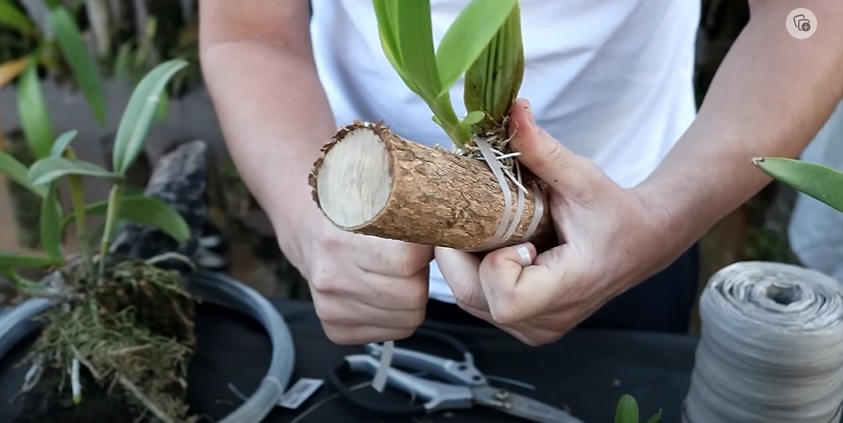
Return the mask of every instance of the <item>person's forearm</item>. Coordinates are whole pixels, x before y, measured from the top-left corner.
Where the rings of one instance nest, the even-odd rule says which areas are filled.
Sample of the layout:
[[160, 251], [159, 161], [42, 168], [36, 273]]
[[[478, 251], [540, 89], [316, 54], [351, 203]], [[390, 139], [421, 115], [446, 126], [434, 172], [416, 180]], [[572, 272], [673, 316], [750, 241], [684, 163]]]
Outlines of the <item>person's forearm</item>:
[[201, 48], [203, 71], [229, 151], [244, 182], [261, 205], [269, 214], [277, 230], [294, 225], [306, 214], [319, 213], [312, 201], [307, 182], [307, 175], [322, 146], [329, 141], [335, 130], [334, 120], [309, 52], [287, 47], [284, 43], [247, 37], [221, 38], [207, 35]]
[[810, 39], [800, 40], [790, 37], [785, 26], [786, 16], [795, 6], [779, 0], [764, 0], [753, 4], [752, 18], [721, 65], [696, 119], [655, 172], [635, 189], [660, 211], [665, 231], [675, 244], [672, 253], [689, 246], [715, 223], [741, 205], [771, 180], [750, 162], [756, 156], [796, 157], [801, 153], [835, 108], [843, 95], [843, 48], [843, 27], [837, 24], [843, 19], [843, 10], [836, 1], [819, 0], [799, 2], [799, 6], [809, 8], [818, 16], [818, 29]]

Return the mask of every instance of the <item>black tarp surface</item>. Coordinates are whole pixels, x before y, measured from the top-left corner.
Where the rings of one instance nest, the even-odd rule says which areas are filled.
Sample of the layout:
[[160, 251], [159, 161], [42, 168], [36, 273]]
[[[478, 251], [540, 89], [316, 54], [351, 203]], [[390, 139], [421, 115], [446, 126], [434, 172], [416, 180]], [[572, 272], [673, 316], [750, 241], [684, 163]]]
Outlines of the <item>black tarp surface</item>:
[[[688, 389], [697, 339], [692, 337], [648, 333], [601, 330], [575, 330], [556, 343], [536, 348], [524, 345], [508, 335], [484, 328], [465, 327], [454, 333], [474, 352], [477, 367], [487, 375], [511, 378], [535, 386], [535, 390], [511, 389], [559, 407], [570, 407], [571, 412], [587, 423], [612, 423], [617, 399], [626, 392], [638, 400], [644, 420], [660, 408], [664, 411], [663, 423], [678, 422], [681, 403]], [[227, 385], [232, 384], [246, 396], [257, 387], [268, 365], [269, 342], [261, 327], [246, 317], [214, 305], [201, 305], [199, 311], [197, 329], [199, 347], [190, 369], [190, 401], [199, 412], [217, 420], [238, 405], [239, 399]], [[323, 378], [327, 370], [337, 366], [345, 354], [363, 352], [361, 347], [336, 346], [325, 337], [310, 303], [276, 300], [272, 302], [281, 311], [295, 339], [296, 369], [291, 384], [300, 377]], [[341, 399], [334, 398], [311, 411], [296, 423], [339, 422], [353, 423], [428, 422], [473, 423], [518, 423], [518, 419], [482, 409], [461, 410], [417, 419], [385, 417], [355, 408]], [[23, 344], [0, 363], [0, 422], [10, 422], [15, 409], [7, 401], [19, 388], [26, 368], [13, 368], [27, 350]], [[320, 390], [297, 410], [277, 408], [264, 423], [290, 423], [311, 406], [335, 392], [326, 381]], [[381, 399], [385, 401], [408, 401], [407, 397], [388, 392]], [[449, 351], [431, 349], [430, 352], [445, 353]]]

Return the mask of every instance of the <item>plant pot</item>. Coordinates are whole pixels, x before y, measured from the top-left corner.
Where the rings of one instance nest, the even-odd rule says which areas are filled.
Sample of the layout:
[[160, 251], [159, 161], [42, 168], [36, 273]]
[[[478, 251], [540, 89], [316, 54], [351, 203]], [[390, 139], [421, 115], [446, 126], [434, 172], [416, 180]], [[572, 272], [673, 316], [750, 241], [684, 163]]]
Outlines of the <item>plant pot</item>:
[[[189, 290], [200, 302], [214, 304], [228, 308], [234, 313], [241, 313], [253, 319], [265, 329], [271, 345], [272, 352], [267, 371], [255, 392], [233, 411], [215, 421], [219, 423], [259, 423], [276, 407], [292, 376], [295, 352], [291, 334], [283, 318], [265, 298], [252, 289], [224, 275], [208, 272], [198, 272], [190, 276], [187, 285]], [[41, 298], [28, 300], [12, 308], [6, 309], [0, 316], [0, 362], [14, 349], [21, 347], [25, 340], [33, 338], [42, 326], [35, 318], [51, 308], [52, 301]], [[18, 411], [8, 405], [11, 398], [0, 398], [4, 402], [4, 406], [0, 407], [0, 421], [10, 421]], [[17, 372], [16, 382], [19, 389], [25, 377], [24, 372]], [[194, 410], [194, 414], [202, 414], [204, 410]], [[4, 384], [10, 383], [7, 379]]]

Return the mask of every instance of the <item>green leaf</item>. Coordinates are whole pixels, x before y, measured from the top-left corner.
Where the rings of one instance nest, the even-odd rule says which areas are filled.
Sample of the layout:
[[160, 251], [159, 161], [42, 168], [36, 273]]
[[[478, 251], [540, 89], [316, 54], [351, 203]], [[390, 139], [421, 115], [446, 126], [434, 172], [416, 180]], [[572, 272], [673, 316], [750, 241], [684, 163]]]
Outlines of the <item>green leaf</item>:
[[516, 5], [519, 0], [500, 0], [496, 1], [480, 0], [474, 0], [463, 9], [444, 35], [437, 49], [435, 58], [438, 69], [438, 77], [441, 82], [441, 87], [437, 93], [437, 97], [447, 92], [471, 66], [490, 42]]
[[477, 132], [494, 131], [504, 125], [513, 103], [516, 99], [523, 81], [524, 61], [520, 8], [516, 4], [500, 28], [473, 63], [464, 73], [464, 86], [463, 101], [467, 110], [479, 110], [487, 113], [483, 123], [478, 123]]
[[398, 35], [397, 28], [398, 22], [396, 18], [397, 16], [396, 2], [389, 0], [373, 0], [373, 6], [377, 21], [382, 48], [388, 59], [397, 70], [403, 71], [403, 64], [398, 42]]
[[416, 94], [421, 96], [422, 94], [415, 82], [410, 78], [404, 66], [402, 55], [398, 41], [398, 27], [399, 23], [398, 16], [397, 2], [390, 0], [373, 0], [373, 4], [378, 24], [379, 36], [383, 52], [388, 60], [392, 65], [396, 72], [408, 88]]
[[[180, 242], [187, 240], [190, 236], [190, 228], [179, 213], [167, 203], [155, 198], [143, 195], [125, 196], [121, 202], [118, 218], [130, 222], [152, 226], [161, 230]], [[101, 201], [86, 205], [85, 210], [87, 215], [104, 215], [108, 207], [108, 201]], [[69, 224], [73, 219], [73, 212], [65, 217], [62, 226]]]
[[58, 139], [53, 143], [49, 156], [52, 157], [61, 157], [69, 145], [73, 140], [76, 136], [78, 132], [76, 130], [72, 130], [64, 133], [60, 135]]
[[27, 68], [18, 79], [17, 88], [17, 95], [18, 111], [23, 131], [27, 141], [35, 157], [40, 158], [47, 157], [55, 137], [52, 121], [48, 112], [40, 81], [37, 72], [37, 60], [31, 56]]
[[65, 8], [56, 8], [49, 11], [49, 23], [53, 30], [64, 57], [73, 72], [75, 79], [82, 91], [96, 119], [101, 125], [105, 125], [106, 115], [106, 109], [102, 85], [99, 72], [74, 19]]
[[23, 277], [17, 272], [13, 269], [9, 268], [0, 267], [0, 275], [6, 278], [10, 282], [20, 288], [34, 289], [36, 290], [44, 287], [35, 282], [29, 280]]
[[167, 116], [169, 107], [169, 95], [166, 90], [162, 91], [158, 108], [156, 110], [156, 120], [161, 121], [165, 120]]
[[0, 268], [6, 269], [23, 268], [42, 268], [62, 264], [62, 261], [48, 256], [43, 256], [25, 255], [8, 252], [0, 252]]
[[28, 174], [28, 178], [33, 185], [45, 185], [61, 177], [68, 175], [75, 175], [97, 177], [112, 179], [119, 179], [120, 176], [92, 163], [76, 160], [71, 160], [61, 157], [49, 157], [36, 161], [30, 168]]
[[62, 240], [61, 219], [61, 209], [56, 196], [56, 185], [54, 181], [53, 183], [48, 184], [47, 195], [41, 205], [40, 222], [40, 236], [41, 246], [49, 256], [57, 260], [61, 260], [61, 244]]
[[662, 418], [662, 410], [660, 410], [648, 419], [647, 423], [660, 423]]
[[639, 411], [636, 400], [631, 396], [625, 393], [620, 399], [616, 408], [615, 423], [639, 423]]
[[33, 34], [37, 32], [37, 29], [33, 23], [26, 14], [22, 11], [10, 0], [0, 0], [0, 26], [5, 26], [27, 34]]
[[839, 211], [843, 212], [843, 172], [822, 165], [789, 158], [782, 158], [767, 157], [753, 159], [753, 163], [766, 174], [783, 183], [805, 194], [814, 198]]
[[189, 64], [184, 60], [180, 59], [174, 59], [158, 65], [142, 78], [134, 90], [121, 120], [116, 134], [113, 157], [113, 169], [119, 174], [124, 174], [143, 149], [145, 139], [155, 115], [162, 92], [171, 78], [180, 70]]
[[472, 111], [463, 118], [462, 123], [466, 125], [473, 125], [480, 122], [484, 119], [485, 115], [484, 111]]
[[399, 23], [397, 27], [398, 41], [403, 68], [407, 75], [416, 85], [420, 95], [428, 102], [432, 102], [439, 94], [441, 87], [432, 34], [430, 0], [403, 0], [394, 1]]
[[131, 44], [125, 43], [119, 48], [118, 53], [114, 62], [112, 73], [113, 77], [118, 80], [129, 80], [129, 65], [131, 50]]
[[42, 186], [36, 186], [30, 183], [27, 174], [28, 170], [25, 166], [12, 156], [4, 152], [0, 151], [0, 173], [4, 174], [12, 181], [18, 184], [39, 196], [39, 197], [44, 198], [47, 192], [46, 188]]

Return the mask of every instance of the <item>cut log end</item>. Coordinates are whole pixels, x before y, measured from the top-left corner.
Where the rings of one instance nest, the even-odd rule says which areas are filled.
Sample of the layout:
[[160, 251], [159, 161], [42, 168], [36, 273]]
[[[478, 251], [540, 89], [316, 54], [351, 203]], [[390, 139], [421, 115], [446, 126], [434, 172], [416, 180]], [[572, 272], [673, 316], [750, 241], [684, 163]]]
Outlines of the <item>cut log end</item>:
[[346, 132], [341, 140], [325, 153], [316, 181], [319, 188], [316, 193], [321, 208], [326, 217], [339, 227], [348, 230], [359, 228], [374, 220], [386, 208], [392, 188], [393, 181], [390, 157], [378, 131], [371, 126], [362, 126]]
[[503, 189], [484, 160], [467, 157], [439, 148], [429, 146], [402, 138], [380, 123], [356, 122], [337, 131], [332, 142], [323, 147], [321, 156], [314, 164], [309, 180], [314, 200], [328, 220], [341, 229], [349, 232], [414, 243], [474, 251], [485, 251], [530, 240], [538, 247], [558, 245], [548, 205], [549, 197], [539, 181], [529, 178], [523, 181], [529, 192], [520, 192], [514, 184]]

